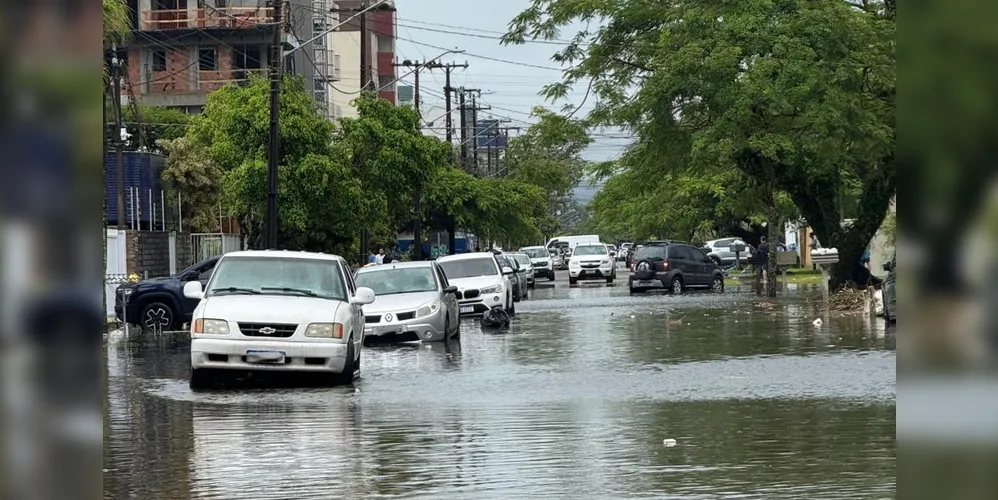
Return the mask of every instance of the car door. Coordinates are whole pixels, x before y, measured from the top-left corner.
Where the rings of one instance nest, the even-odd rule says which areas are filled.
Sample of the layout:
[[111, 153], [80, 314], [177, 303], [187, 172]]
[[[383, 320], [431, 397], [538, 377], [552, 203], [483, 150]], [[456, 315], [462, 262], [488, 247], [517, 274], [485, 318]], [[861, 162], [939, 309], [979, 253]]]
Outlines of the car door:
[[[444, 293], [442, 299], [441, 299], [447, 309], [447, 314], [451, 321], [451, 324], [455, 325], [459, 323], [459, 306], [456, 298], [456, 294], [450, 293]], [[446, 277], [441, 268], [438, 264], [434, 263], [433, 266], [434, 270], [441, 285], [441, 290], [445, 289], [450, 286], [449, 282]]]
[[682, 274], [685, 284], [694, 286], [697, 279], [697, 272], [696, 267], [691, 261], [692, 255], [688, 251], [688, 247], [681, 245], [676, 244], [668, 246], [668, 257], [670, 269], [677, 270]]
[[725, 239], [714, 241], [712, 251], [720, 260], [725, 261], [734, 259], [734, 253], [731, 249], [731, 244], [735, 241], [734, 238], [729, 238]]
[[708, 286], [712, 285], [714, 272], [716, 265], [705, 252], [700, 249], [691, 246], [690, 249], [693, 253], [698, 266], [698, 284], [702, 286]]
[[[353, 320], [354, 332], [354, 339], [355, 343], [362, 345], [365, 320], [363, 313], [362, 305], [353, 304], [351, 300], [356, 294], [356, 285], [353, 276], [348, 267], [344, 262], [338, 262], [342, 272], [347, 291], [347, 297], [348, 303], [351, 308], [351, 315]], [[357, 349], [360, 349], [358, 344]]]

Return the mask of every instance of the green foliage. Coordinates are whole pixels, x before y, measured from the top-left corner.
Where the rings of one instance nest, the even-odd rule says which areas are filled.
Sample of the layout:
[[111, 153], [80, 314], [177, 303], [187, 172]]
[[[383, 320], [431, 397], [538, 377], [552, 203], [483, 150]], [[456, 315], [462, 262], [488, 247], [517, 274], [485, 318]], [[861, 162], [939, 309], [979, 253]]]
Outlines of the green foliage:
[[205, 149], [195, 145], [185, 136], [176, 139], [159, 141], [158, 146], [167, 156], [167, 163], [161, 176], [171, 199], [181, 196], [181, 212], [184, 218], [185, 227], [195, 232], [218, 231], [218, 206], [220, 199], [220, 183], [223, 173], [220, 167], [207, 153]]
[[523, 134], [511, 140], [504, 159], [508, 169], [508, 177], [537, 186], [544, 190], [552, 199], [566, 194], [577, 185], [581, 178], [586, 164], [581, 158], [581, 153], [592, 141], [584, 124], [578, 120], [574, 120], [537, 106], [531, 113], [539, 120], [525, 130]]
[[103, 18], [102, 16], [103, 48], [110, 48], [114, 42], [121, 46], [130, 36], [132, 29], [129, 10], [124, 0], [102, 0]]
[[155, 152], [158, 148], [158, 141], [163, 140], [171, 141], [186, 135], [191, 116], [179, 109], [140, 105], [123, 109], [123, 121], [125, 121], [128, 132], [131, 136], [125, 146], [128, 150], [138, 150], [143, 146]]
[[[727, 201], [757, 197], [769, 219], [778, 218], [783, 191], [828, 245], [838, 246], [844, 262], [856, 261], [883, 219], [895, 184], [895, 34], [893, 8], [884, 9], [881, 2], [863, 2], [864, 10], [841, 0], [785, 0], [679, 3], [636, 0], [536, 0], [512, 22], [506, 43], [517, 43], [529, 38], [553, 38], [565, 24], [604, 18], [599, 30], [582, 32], [554, 58], [572, 65], [563, 82], [548, 88], [548, 95], [556, 98], [576, 83], [585, 83], [598, 102], [588, 118], [591, 124], [626, 126], [640, 137], [622, 168], [635, 176], [619, 188], [633, 195], [646, 182], [669, 179], [653, 193], [676, 201], [666, 210], [646, 196], [633, 200], [626, 214], [648, 220], [640, 231], [651, 232], [666, 224], [695, 233], [695, 221], [711, 208], [697, 199], [717, 197], [715, 176], [722, 176], [721, 186], [745, 185], [744, 197], [726, 197]], [[843, 200], [854, 197], [857, 220], [845, 231], [839, 221]], [[846, 277], [851, 266], [839, 266]], [[747, 207], [726, 207], [734, 213]], [[728, 177], [733, 170], [741, 179]]]

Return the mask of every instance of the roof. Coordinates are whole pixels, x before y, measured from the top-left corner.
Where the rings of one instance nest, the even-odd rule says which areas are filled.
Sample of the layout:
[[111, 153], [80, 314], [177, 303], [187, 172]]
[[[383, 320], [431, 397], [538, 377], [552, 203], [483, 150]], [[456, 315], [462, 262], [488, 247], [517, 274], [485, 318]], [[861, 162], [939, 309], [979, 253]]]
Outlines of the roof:
[[343, 260], [341, 256], [330, 254], [311, 252], [280, 250], [252, 250], [250, 251], [236, 251], [227, 253], [222, 256], [225, 258], [277, 258], [300, 259], [323, 260], [328, 260], [332, 261]]
[[382, 270], [402, 268], [428, 268], [433, 266], [434, 262], [432, 261], [404, 261], [394, 262], [384, 264], [380, 264], [362, 267], [357, 271], [362, 273], [371, 272]]
[[437, 262], [444, 262], [460, 260], [467, 260], [479, 258], [492, 258], [496, 255], [491, 252], [473, 252], [469, 253], [465, 253], [452, 255], [448, 255], [442, 256], [437, 258]]

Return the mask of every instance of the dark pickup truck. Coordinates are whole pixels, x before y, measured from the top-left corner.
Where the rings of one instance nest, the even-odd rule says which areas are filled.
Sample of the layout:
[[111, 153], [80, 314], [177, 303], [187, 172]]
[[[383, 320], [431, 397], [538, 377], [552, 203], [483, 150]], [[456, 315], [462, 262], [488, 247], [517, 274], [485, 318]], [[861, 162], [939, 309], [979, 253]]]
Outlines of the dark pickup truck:
[[[173, 276], [146, 279], [135, 283], [126, 283], [119, 286], [115, 294], [115, 314], [119, 321], [139, 326], [146, 330], [178, 330], [186, 323], [190, 322], [193, 312], [199, 301], [183, 297], [183, 287], [186, 282], [197, 280], [205, 286], [213, 270], [220, 257], [214, 257], [198, 263]], [[130, 293], [125, 299], [128, 289]]]

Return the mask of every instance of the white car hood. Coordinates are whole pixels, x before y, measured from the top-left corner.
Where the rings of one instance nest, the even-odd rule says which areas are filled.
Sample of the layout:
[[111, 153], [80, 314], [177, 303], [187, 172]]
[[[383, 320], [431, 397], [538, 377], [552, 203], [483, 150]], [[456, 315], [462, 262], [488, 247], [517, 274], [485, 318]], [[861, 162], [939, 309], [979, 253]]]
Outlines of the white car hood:
[[284, 295], [234, 295], [213, 296], [202, 300], [198, 308], [201, 313], [194, 316], [239, 322], [266, 323], [266, 322], [299, 324], [320, 321], [336, 321], [338, 309], [345, 304], [339, 301], [309, 297]]
[[587, 264], [597, 263], [596, 264], [602, 263], [605, 260], [611, 259], [609, 256], [588, 256], [572, 257], [571, 261]]
[[469, 289], [479, 289], [503, 283], [500, 275], [494, 275], [492, 276], [485, 276], [464, 278], [452, 279], [448, 280], [450, 284], [458, 287], [461, 291]]
[[435, 291], [431, 292], [419, 292], [394, 294], [377, 296], [374, 303], [362, 307], [365, 314], [382, 314], [390, 312], [399, 312], [414, 311], [421, 305], [438, 297], [438, 292]]

